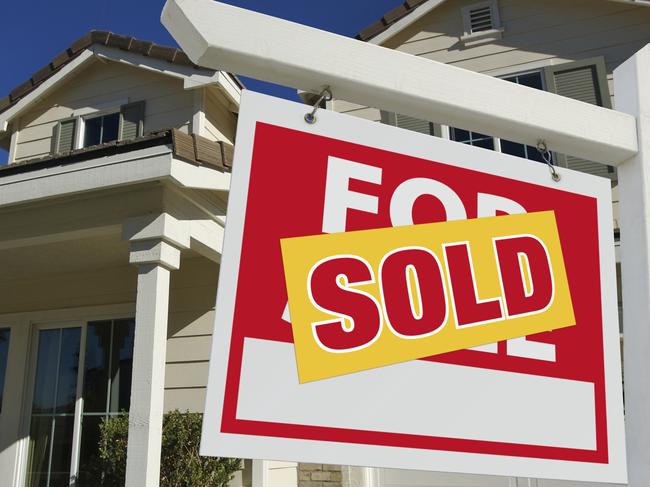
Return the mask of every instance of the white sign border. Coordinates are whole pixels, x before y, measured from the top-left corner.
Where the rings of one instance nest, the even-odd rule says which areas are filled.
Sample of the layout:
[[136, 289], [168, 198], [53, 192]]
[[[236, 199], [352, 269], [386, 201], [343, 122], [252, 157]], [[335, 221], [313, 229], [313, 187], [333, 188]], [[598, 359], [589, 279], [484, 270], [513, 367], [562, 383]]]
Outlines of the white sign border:
[[[319, 110], [317, 123], [310, 125], [302, 119], [310, 107], [249, 91], [243, 91], [232, 177], [228, 206], [227, 226], [220, 272], [201, 447], [201, 454], [206, 455], [336, 464], [431, 470], [432, 465], [445, 466], [444, 471], [461, 473], [622, 483], [627, 482], [619, 340], [618, 311], [612, 219], [611, 188], [608, 180], [565, 169], [561, 170], [562, 180], [557, 183], [552, 181], [545, 165], [515, 157], [409, 131], [330, 111]], [[220, 432], [232, 328], [255, 130], [257, 122], [265, 123], [429, 160], [434, 158], [446, 164], [597, 198], [606, 396], [608, 451], [609, 462], [604, 464], [471, 453], [441, 451], [235, 434]], [[482, 162], [481, 168], [470, 163], [478, 156]]]

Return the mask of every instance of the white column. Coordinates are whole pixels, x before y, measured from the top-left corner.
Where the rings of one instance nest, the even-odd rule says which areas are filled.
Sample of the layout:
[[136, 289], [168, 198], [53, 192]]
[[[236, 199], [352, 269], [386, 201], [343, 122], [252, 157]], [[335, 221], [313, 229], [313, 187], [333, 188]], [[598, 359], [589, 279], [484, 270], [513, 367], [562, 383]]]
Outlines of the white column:
[[650, 248], [650, 45], [648, 45], [614, 71], [616, 109], [635, 116], [637, 120], [639, 151], [636, 156], [626, 161], [618, 168], [620, 203], [622, 283], [624, 328], [624, 357], [626, 434], [629, 480], [629, 487], [646, 487], [650, 479], [650, 262], [649, 258]]
[[268, 471], [269, 469], [269, 462], [265, 460], [252, 460], [252, 487], [269, 487]]
[[[165, 375], [167, 331], [169, 300], [170, 270], [178, 269], [180, 264], [180, 250], [163, 239], [167, 233], [163, 227], [161, 232], [152, 231], [151, 218], [130, 220], [124, 224], [125, 234], [131, 241], [130, 262], [138, 266], [137, 298], [136, 305], [134, 352], [127, 456], [126, 487], [155, 487], [159, 485]], [[142, 222], [141, 232], [132, 231]]]

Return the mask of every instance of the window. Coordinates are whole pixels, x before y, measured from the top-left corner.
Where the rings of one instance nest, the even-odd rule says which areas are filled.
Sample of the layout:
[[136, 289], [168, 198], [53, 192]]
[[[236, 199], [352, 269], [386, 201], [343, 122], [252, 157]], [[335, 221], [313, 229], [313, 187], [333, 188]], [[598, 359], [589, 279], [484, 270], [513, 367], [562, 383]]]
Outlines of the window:
[[106, 110], [89, 114], [84, 114], [60, 121], [56, 124], [52, 138], [51, 153], [56, 154], [65, 153], [77, 149], [95, 146], [119, 140], [128, 140], [143, 136], [145, 101], [131, 103], [125, 104], [113, 110]]
[[463, 25], [463, 34], [460, 41], [466, 46], [470, 46], [495, 40], [501, 38], [503, 30], [501, 27], [498, 6], [496, 0], [490, 0], [468, 6], [462, 9]]
[[3, 394], [4, 388], [9, 346], [10, 330], [8, 329], [0, 329], [0, 413], [2, 412]]
[[36, 361], [31, 411], [29, 449], [27, 468], [27, 487], [53, 487], [70, 485], [73, 479], [78, 479], [83, 485], [98, 485], [90, 466], [98, 450], [99, 425], [102, 418], [127, 412], [129, 408], [134, 329], [134, 319], [93, 322], [80, 326], [40, 329], [37, 334]]
[[84, 119], [84, 134], [82, 147], [88, 147], [114, 141], [118, 139], [120, 115], [119, 112]]
[[452, 140], [470, 145], [484, 148], [494, 150], [494, 138], [491, 136], [456, 128], [450, 127], [450, 139]]

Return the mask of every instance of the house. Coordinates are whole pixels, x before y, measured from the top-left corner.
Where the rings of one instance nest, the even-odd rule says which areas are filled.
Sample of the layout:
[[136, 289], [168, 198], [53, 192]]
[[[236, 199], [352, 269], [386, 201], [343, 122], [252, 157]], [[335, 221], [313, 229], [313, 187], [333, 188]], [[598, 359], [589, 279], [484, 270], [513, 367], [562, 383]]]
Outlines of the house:
[[[609, 108], [615, 106], [613, 95], [613, 70], [650, 41], [650, 3], [642, 0], [574, 0], [570, 1], [552, 0], [542, 2], [529, 0], [408, 0], [359, 33], [359, 40], [477, 72], [497, 77], [535, 89], [539, 89]], [[333, 99], [327, 107], [339, 112], [475, 146], [537, 161], [542, 161], [537, 148], [448, 125], [445, 120], [422, 120], [345, 100]], [[348, 485], [363, 487], [510, 487], [514, 486], [547, 487], [571, 487], [578, 483], [498, 477], [433, 473], [352, 467], [343, 467], [343, 477]], [[612, 180], [615, 236], [618, 241], [617, 194], [616, 169], [564, 154], [552, 154], [553, 162], [560, 172], [565, 167], [602, 176]], [[620, 277], [620, 260], [617, 247], [617, 270]]]
[[[0, 145], [9, 151], [9, 164], [0, 168], [0, 417], [0, 484], [10, 486], [97, 485], [88, 468], [97, 446], [100, 419], [129, 411], [128, 486], [154, 485], [160, 456], [161, 413], [173, 409], [203, 412], [214, 307], [238, 108], [242, 85], [233, 74], [196, 67], [181, 50], [107, 32], [94, 31], [75, 42], [0, 101]], [[272, 466], [279, 476], [296, 476], [295, 464]], [[236, 481], [250, 484], [251, 462]]]

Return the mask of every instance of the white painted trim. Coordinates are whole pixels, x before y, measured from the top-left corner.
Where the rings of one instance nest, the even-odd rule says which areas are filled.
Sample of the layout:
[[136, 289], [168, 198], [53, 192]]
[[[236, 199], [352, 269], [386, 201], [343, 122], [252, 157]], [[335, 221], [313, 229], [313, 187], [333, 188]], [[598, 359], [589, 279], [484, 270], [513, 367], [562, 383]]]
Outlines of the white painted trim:
[[12, 131], [11, 136], [10, 145], [10, 149], [8, 155], [8, 164], [15, 162], [18, 143], [20, 131], [17, 128], [20, 122], [20, 118], [15, 121], [16, 130]]
[[368, 41], [370, 44], [381, 45], [426, 15], [445, 2], [445, 0], [429, 0], [428, 2], [416, 8], [416, 10], [394, 23], [386, 30], [382, 32]]
[[517, 85], [488, 76], [293, 23], [210, 0], [168, 0], [163, 10], [162, 21], [186, 52], [197, 64], [216, 67], [256, 78], [317, 93], [328, 84], [336, 97], [428, 120], [445, 120], [448, 124], [534, 146], [543, 138], [551, 150], [615, 166], [638, 151], [634, 118], [628, 115], [567, 98]]
[[187, 188], [212, 190], [219, 191], [228, 191], [230, 187], [230, 181], [231, 177], [230, 173], [221, 171], [207, 166], [196, 166], [180, 161], [176, 159], [172, 159], [170, 176], [174, 179], [182, 186]]
[[195, 89], [193, 93], [193, 115], [191, 123], [191, 133], [198, 135], [204, 136], [205, 130], [205, 88]]
[[80, 54], [74, 59], [67, 64], [59, 71], [46, 80], [37, 88], [18, 101], [16, 104], [0, 114], [0, 129], [11, 121], [33, 103], [40, 99], [53, 89], [57, 87], [62, 81], [81, 67], [94, 58], [93, 51], [87, 50]]
[[99, 58], [121, 63], [151, 71], [184, 80], [188, 78], [201, 81], [208, 82], [216, 77], [217, 73], [212, 69], [199, 67], [199, 68], [171, 63], [165, 60], [144, 56], [135, 52], [127, 51], [99, 44], [94, 44], [87, 49]]
[[87, 160], [83, 162], [50, 168], [46, 168], [0, 178], [0, 206], [14, 204], [111, 187], [134, 184], [169, 177], [171, 173], [171, 151], [166, 146], [144, 149], [108, 157]]

